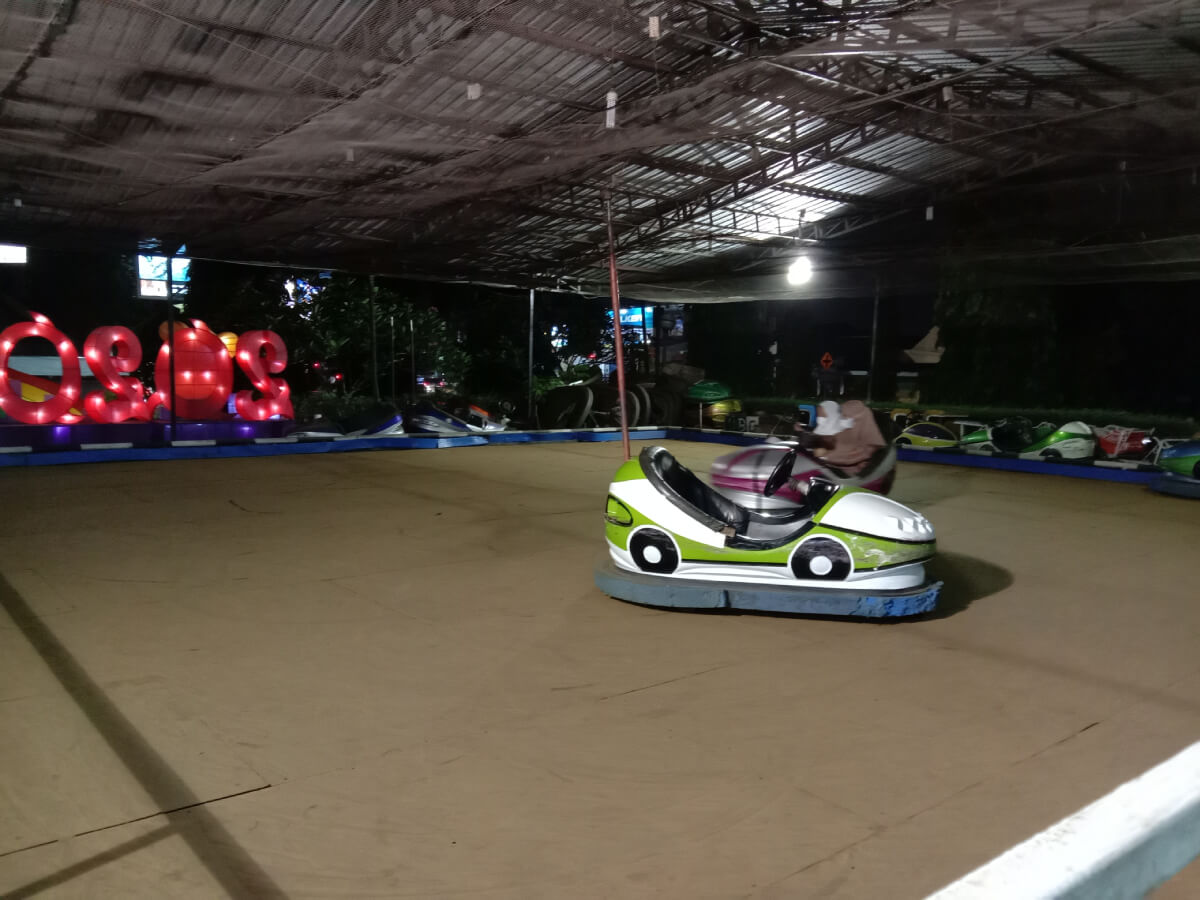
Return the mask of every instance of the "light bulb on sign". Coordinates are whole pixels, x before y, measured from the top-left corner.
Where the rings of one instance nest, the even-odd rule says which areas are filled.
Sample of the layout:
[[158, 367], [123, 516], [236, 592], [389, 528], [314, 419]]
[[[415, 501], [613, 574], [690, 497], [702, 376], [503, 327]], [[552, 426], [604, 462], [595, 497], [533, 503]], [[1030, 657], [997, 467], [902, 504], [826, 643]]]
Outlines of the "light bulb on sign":
[[787, 280], [789, 284], [796, 285], [801, 285], [810, 281], [813, 274], [813, 269], [811, 261], [807, 256], [799, 256], [792, 262], [787, 271]]

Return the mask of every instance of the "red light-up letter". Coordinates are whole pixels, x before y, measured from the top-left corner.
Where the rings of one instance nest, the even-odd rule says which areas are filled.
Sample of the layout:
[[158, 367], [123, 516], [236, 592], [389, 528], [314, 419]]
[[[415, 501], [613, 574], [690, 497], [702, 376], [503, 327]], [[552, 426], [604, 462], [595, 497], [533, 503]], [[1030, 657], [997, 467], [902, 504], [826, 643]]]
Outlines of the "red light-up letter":
[[176, 372], [176, 398], [172, 397], [170, 382], [170, 346], [164, 342], [156, 359], [155, 371], [156, 391], [151, 405], [165, 404], [169, 408], [174, 408], [177, 415], [192, 419], [214, 418], [223, 410], [232, 389], [232, 361], [222, 340], [201, 322], [195, 321], [192, 327], [175, 332]]
[[140, 381], [134, 378], [124, 378], [120, 374], [134, 371], [141, 362], [142, 354], [140, 343], [131, 330], [120, 326], [104, 326], [94, 330], [85, 341], [84, 354], [90, 368], [107, 389], [120, 398], [112, 401], [105, 400], [105, 391], [91, 392], [85, 399], [85, 410], [94, 421], [106, 423], [119, 423], [130, 419], [149, 420], [152, 416], [145, 398], [145, 391]]
[[[17, 323], [0, 332], [0, 409], [17, 421], [28, 424], [47, 424], [55, 421], [67, 424], [78, 423], [83, 417], [71, 409], [78, 402], [81, 388], [81, 376], [76, 348], [46, 317], [32, 312], [33, 321]], [[9, 368], [9, 360], [16, 345], [21, 339], [41, 337], [53, 343], [61, 361], [62, 377], [57, 385]], [[31, 400], [23, 398], [21, 387], [13, 382], [23, 383], [48, 396], [42, 400]]]
[[276, 333], [266, 330], [248, 331], [238, 339], [236, 351], [237, 362], [262, 397], [259, 401], [252, 399], [253, 392], [248, 390], [239, 391], [235, 398], [235, 408], [241, 417], [248, 420], [265, 420], [275, 415], [293, 418], [294, 414], [290, 398], [290, 389], [285, 379], [272, 377], [270, 373], [280, 373], [285, 369], [287, 362], [287, 350], [282, 338]]

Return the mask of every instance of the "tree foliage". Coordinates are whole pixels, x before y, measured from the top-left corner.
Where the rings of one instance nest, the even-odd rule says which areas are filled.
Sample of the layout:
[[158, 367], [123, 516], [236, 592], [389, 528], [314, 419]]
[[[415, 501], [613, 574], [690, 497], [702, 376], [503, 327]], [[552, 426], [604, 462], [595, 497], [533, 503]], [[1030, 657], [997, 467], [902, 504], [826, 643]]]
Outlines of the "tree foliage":
[[[260, 268], [199, 261], [193, 264], [192, 285], [185, 314], [205, 320], [215, 330], [243, 331], [263, 327], [280, 333], [289, 349], [289, 376], [295, 392], [336, 389], [343, 393], [371, 395], [371, 283], [364, 275]], [[430, 302], [406, 295], [403, 283], [377, 280], [374, 307], [375, 345], [380, 396], [390, 397], [394, 380], [399, 398], [412, 392], [412, 375], [440, 374], [449, 381], [461, 380], [467, 368], [467, 357], [449, 323]], [[415, 330], [415, 339], [410, 339], [410, 324]]]

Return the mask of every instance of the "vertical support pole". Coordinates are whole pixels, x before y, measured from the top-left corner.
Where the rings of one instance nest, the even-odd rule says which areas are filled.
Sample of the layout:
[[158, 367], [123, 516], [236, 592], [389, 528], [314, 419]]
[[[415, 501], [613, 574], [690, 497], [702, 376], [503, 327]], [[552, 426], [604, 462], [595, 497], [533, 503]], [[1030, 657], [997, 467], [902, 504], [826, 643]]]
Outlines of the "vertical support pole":
[[177, 424], [176, 361], [175, 334], [175, 314], [174, 299], [170, 292], [170, 282], [168, 282], [168, 299], [167, 310], [168, 332], [167, 340], [169, 357], [170, 399], [169, 409], [170, 415], [170, 440], [175, 441], [177, 433], [176, 428]]
[[396, 362], [395, 341], [395, 316], [393, 314], [389, 316], [390, 336], [390, 361], [389, 365], [391, 390], [390, 393], [392, 402], [395, 403], [397, 398]]
[[650, 372], [650, 346], [648, 339], [646, 321], [646, 315], [647, 307], [643, 305], [641, 308], [641, 323], [642, 347], [645, 355], [646, 365], [646, 370], [647, 376]]
[[410, 404], [415, 406], [416, 402], [417, 370], [417, 366], [415, 352], [415, 330], [414, 319], [410, 314], [410, 356], [411, 372], [410, 395]]
[[535, 303], [535, 290], [532, 286], [529, 291], [529, 318], [528, 341], [528, 389], [527, 418], [529, 422], [533, 423], [534, 413], [533, 357], [534, 353], [534, 325]]
[[873, 400], [873, 390], [876, 380], [877, 346], [879, 307], [881, 288], [881, 276], [876, 271], [871, 340], [871, 347], [866, 399], [868, 404]]
[[614, 328], [615, 352], [620, 400], [620, 421], [624, 459], [629, 460], [631, 456], [629, 432], [623, 344], [620, 317], [619, 285], [615, 251], [615, 240], [613, 228], [610, 196], [606, 198], [605, 204], [609, 249], [609, 269]]
[[657, 316], [653, 332], [654, 336], [655, 357], [655, 367], [653, 373], [656, 380], [661, 376], [665, 346], [665, 337], [661, 317]]
[[372, 391], [372, 396], [376, 401], [380, 401], [377, 350], [376, 309], [376, 292], [375, 277], [372, 273], [369, 277], [369, 295], [368, 302], [370, 322], [370, 360]]

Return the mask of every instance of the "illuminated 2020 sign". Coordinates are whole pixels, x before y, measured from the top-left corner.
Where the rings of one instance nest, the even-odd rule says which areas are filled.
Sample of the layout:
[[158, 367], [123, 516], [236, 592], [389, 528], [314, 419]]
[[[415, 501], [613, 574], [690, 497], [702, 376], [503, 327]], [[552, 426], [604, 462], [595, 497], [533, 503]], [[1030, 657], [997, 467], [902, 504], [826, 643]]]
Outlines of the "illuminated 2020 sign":
[[[133, 332], [120, 326], [97, 327], [85, 341], [84, 354], [90, 369], [105, 388], [81, 398], [82, 380], [76, 347], [45, 316], [33, 313], [33, 321], [17, 323], [0, 332], [0, 411], [25, 424], [78, 423], [86, 416], [97, 422], [149, 421], [160, 404], [186, 418], [201, 419], [217, 417], [225, 407], [233, 387], [233, 359], [247, 376], [255, 389], [239, 391], [233, 400], [238, 414], [247, 420], [265, 420], [274, 416], [293, 417], [288, 383], [277, 375], [287, 366], [287, 350], [280, 336], [268, 330], [249, 331], [239, 337], [230, 334], [216, 335], [199, 319], [183, 325], [174, 335], [175, 377], [171, 386], [171, 346], [164, 342], [155, 361], [155, 379], [158, 389], [149, 398], [139, 380], [122, 375], [134, 371], [142, 361], [142, 347]], [[19, 340], [42, 337], [55, 347], [63, 370], [58, 384], [27, 376], [10, 368], [9, 360]], [[45, 398], [30, 400], [17, 382], [33, 385]]]

